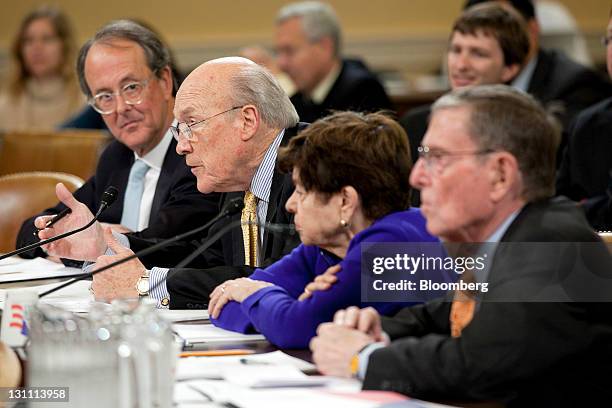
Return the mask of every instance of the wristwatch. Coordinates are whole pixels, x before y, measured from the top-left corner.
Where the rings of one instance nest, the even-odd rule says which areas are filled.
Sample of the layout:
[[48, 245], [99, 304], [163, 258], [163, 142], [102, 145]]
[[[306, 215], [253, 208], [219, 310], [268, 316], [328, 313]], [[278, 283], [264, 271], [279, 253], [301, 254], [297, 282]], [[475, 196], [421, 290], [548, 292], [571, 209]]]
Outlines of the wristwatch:
[[136, 283], [136, 290], [139, 296], [142, 297], [148, 296], [150, 287], [149, 282], [149, 272], [150, 271], [146, 270], [144, 275], [140, 277]]

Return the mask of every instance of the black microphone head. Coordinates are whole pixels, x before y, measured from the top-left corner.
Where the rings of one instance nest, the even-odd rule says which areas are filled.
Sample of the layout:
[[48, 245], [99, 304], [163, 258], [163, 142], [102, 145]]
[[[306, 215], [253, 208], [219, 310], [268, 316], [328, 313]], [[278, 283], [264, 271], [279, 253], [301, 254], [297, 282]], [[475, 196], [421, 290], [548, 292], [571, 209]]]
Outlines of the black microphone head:
[[236, 197], [228, 202], [224, 207], [222, 211], [226, 216], [230, 216], [235, 214], [241, 211], [244, 207], [244, 200], [241, 198]]
[[110, 206], [116, 199], [118, 195], [118, 191], [116, 187], [112, 186], [109, 186], [104, 192], [101, 199], [101, 205], [103, 205], [106, 207]]

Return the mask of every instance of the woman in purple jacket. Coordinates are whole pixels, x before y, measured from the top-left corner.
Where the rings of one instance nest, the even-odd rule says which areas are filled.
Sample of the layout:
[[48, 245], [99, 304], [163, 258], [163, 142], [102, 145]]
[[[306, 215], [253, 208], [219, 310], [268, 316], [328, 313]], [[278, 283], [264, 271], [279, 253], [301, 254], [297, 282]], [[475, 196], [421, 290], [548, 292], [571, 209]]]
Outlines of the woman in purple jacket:
[[[291, 140], [288, 147], [279, 150], [279, 164], [286, 170], [291, 170], [296, 189], [286, 204], [287, 210], [295, 214], [295, 225], [303, 243], [288, 255], [265, 269], [257, 269], [250, 277], [228, 281], [216, 288], [211, 295], [209, 310], [213, 323], [219, 327], [240, 332], [259, 331], [271, 342], [282, 348], [304, 348], [315, 334], [317, 326], [322, 322], [331, 321], [335, 312], [350, 305], [369, 306], [360, 299], [361, 243], [400, 242], [437, 242], [435, 238], [427, 233], [424, 219], [418, 209], [408, 209], [410, 192], [408, 179], [411, 166], [407, 137], [400, 125], [384, 115], [341, 112], [317, 121]], [[325, 273], [327, 281], [335, 281], [328, 289], [309, 293], [305, 288], [312, 280]], [[407, 303], [371, 303], [381, 314], [392, 314]]]

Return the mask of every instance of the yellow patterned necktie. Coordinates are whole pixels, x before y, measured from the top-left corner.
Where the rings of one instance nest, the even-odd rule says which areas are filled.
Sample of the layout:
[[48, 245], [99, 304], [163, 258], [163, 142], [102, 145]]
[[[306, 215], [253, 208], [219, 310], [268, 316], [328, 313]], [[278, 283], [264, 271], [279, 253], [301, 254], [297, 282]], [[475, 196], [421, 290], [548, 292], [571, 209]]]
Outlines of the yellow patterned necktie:
[[257, 198], [251, 191], [246, 191], [244, 198], [244, 207], [242, 211], [241, 217], [243, 238], [245, 258], [245, 264], [253, 267], [257, 266], [258, 228], [257, 221]]

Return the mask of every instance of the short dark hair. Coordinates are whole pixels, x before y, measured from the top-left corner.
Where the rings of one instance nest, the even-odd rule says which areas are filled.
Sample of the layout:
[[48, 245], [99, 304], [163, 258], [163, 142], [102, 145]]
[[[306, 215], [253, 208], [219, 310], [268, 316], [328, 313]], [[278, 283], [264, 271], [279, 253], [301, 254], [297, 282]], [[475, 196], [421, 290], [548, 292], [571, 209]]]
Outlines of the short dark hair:
[[[508, 3], [521, 14], [526, 21], [529, 21], [536, 18], [535, 9], [534, 5], [532, 0], [504, 0]], [[493, 0], [467, 0], [465, 3], [463, 8], [464, 10], [472, 6], [482, 3], [486, 2], [495, 1]]]
[[352, 186], [359, 193], [364, 215], [370, 219], [376, 219], [392, 212], [404, 210], [409, 207], [410, 193], [409, 176], [412, 165], [406, 133], [398, 123], [381, 113], [338, 112], [315, 122], [290, 141], [288, 146], [279, 150], [279, 166], [285, 171], [289, 171], [294, 167], [298, 169], [300, 181], [306, 191], [314, 191], [321, 194], [324, 200], [328, 200], [331, 194], [338, 192], [345, 186]]
[[86, 81], [84, 71], [86, 58], [91, 47], [97, 43], [108, 43], [114, 40], [124, 40], [131, 41], [139, 45], [144, 51], [149, 69], [157, 76], [160, 77], [162, 72], [165, 67], [170, 67], [170, 55], [168, 50], [159, 37], [154, 32], [135, 22], [130, 20], [117, 20], [109, 23], [96, 32], [93, 38], [89, 39], [81, 48], [77, 60], [77, 72], [80, 86], [83, 92], [88, 98], [93, 96]]
[[516, 158], [523, 182], [522, 197], [527, 201], [534, 201], [553, 196], [555, 192], [556, 154], [560, 140], [560, 126], [554, 117], [545, 111], [541, 104], [529, 95], [506, 85], [483, 85], [456, 90], [441, 97], [432, 105], [432, 114], [439, 110], [467, 106], [470, 111], [470, 133], [475, 144], [482, 150], [488, 149], [508, 152]]
[[509, 7], [504, 6], [496, 2], [486, 2], [486, 3], [473, 6], [464, 11], [455, 22], [451, 33], [451, 37], [456, 32], [466, 35], [475, 35], [479, 31], [496, 39], [503, 53], [504, 59], [504, 64], [508, 66], [516, 64], [523, 65], [529, 52], [530, 42], [525, 21], [518, 12]]

